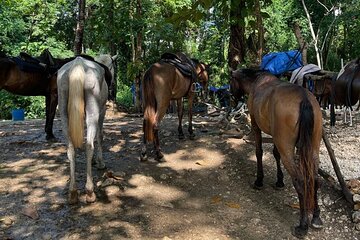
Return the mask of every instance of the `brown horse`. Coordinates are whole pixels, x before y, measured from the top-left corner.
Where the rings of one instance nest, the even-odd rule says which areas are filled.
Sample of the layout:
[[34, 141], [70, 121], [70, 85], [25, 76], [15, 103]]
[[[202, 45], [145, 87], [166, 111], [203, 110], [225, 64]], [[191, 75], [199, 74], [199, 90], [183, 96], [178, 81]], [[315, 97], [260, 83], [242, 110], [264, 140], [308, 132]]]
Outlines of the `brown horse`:
[[0, 90], [3, 89], [11, 93], [26, 96], [45, 96], [46, 100], [46, 123], [45, 125], [46, 139], [50, 140], [55, 138], [52, 131], [54, 118], [58, 99], [57, 99], [56, 76], [57, 67], [55, 61], [46, 49], [38, 58], [33, 58], [24, 53], [22, 56], [27, 58], [27, 63], [28, 65], [37, 69], [29, 69], [25, 70], [20, 68], [16, 61], [22, 61], [18, 59], [4, 56], [0, 58]]
[[[141, 161], [147, 161], [146, 144], [153, 141], [156, 153], [156, 159], [160, 162], [163, 158], [160, 148], [160, 144], [158, 134], [158, 127], [168, 108], [171, 100], [177, 100], [178, 120], [178, 135], [179, 139], [183, 139], [184, 135], [182, 127], [183, 107], [183, 97], [188, 97], [188, 110], [189, 124], [188, 131], [190, 135], [190, 139], [194, 139], [194, 135], [192, 125], [192, 106], [194, 95], [194, 84], [197, 78], [203, 87], [207, 86], [208, 76], [207, 72], [202, 63], [191, 60], [184, 55], [180, 55], [182, 63], [182, 66], [179, 68], [174, 65], [173, 61], [162, 60], [152, 65], [145, 73], [142, 85], [144, 116], [143, 126], [144, 138], [144, 145], [141, 152]], [[191, 70], [189, 76], [181, 72], [180, 68], [184, 69], [184, 66]]]
[[[247, 103], [251, 118], [252, 128], [255, 137], [257, 164], [257, 178], [255, 182], [255, 188], [260, 188], [263, 186], [262, 143], [261, 131], [265, 132], [273, 137], [274, 146], [273, 153], [276, 160], [277, 170], [277, 178], [276, 187], [281, 188], [284, 186], [283, 179], [283, 175], [280, 164], [280, 159], [291, 177], [294, 186], [298, 195], [300, 206], [300, 225], [294, 228], [293, 234], [298, 237], [306, 236], [308, 230], [309, 222], [308, 214], [312, 213], [313, 217], [311, 223], [314, 228], [320, 228], [322, 224], [317, 198], [317, 191], [319, 186], [317, 173], [319, 162], [319, 150], [322, 133], [322, 114], [318, 103], [314, 96], [307, 90], [302, 87], [280, 80], [273, 75], [267, 72], [247, 69], [233, 71], [231, 74], [232, 77], [230, 82], [232, 94], [239, 100], [244, 94], [248, 95], [248, 99]], [[295, 155], [299, 154], [299, 158]]]

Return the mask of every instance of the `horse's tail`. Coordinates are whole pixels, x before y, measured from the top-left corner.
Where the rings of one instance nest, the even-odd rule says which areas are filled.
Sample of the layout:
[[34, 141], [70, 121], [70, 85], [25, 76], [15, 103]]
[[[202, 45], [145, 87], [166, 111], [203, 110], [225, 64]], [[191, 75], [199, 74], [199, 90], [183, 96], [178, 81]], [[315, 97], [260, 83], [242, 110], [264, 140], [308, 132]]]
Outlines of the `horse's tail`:
[[300, 104], [300, 109], [298, 122], [299, 124], [299, 131], [297, 145], [299, 151], [300, 159], [300, 171], [303, 177], [304, 183], [304, 205], [307, 210], [310, 211], [314, 208], [315, 180], [316, 168], [315, 170], [316, 165], [313, 156], [313, 151], [312, 138], [314, 127], [314, 115], [313, 108], [308, 98], [304, 92], [304, 97]]
[[84, 68], [80, 65], [76, 65], [70, 70], [69, 77], [69, 87], [68, 104], [67, 108], [68, 112], [68, 125], [69, 137], [75, 148], [81, 148], [83, 143], [84, 127], [84, 113], [85, 109], [84, 98], [84, 87], [85, 73]]
[[154, 139], [154, 135], [153, 131], [155, 123], [157, 105], [155, 96], [154, 91], [154, 80], [152, 76], [152, 72], [151, 67], [144, 75], [142, 87], [144, 112], [144, 120], [143, 127], [145, 140], [148, 142], [152, 142]]

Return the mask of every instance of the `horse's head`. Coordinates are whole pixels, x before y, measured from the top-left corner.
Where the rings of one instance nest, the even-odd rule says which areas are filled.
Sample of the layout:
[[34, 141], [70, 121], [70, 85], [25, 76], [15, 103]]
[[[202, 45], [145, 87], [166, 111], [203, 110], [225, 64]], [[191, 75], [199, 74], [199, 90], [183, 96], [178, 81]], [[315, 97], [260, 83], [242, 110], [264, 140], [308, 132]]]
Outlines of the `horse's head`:
[[198, 81], [202, 86], [205, 89], [207, 89], [209, 78], [208, 72], [207, 69], [208, 68], [206, 64], [201, 62], [199, 62], [196, 66], [196, 72], [198, 80]]
[[41, 62], [44, 63], [49, 66], [55, 66], [55, 60], [50, 52], [48, 48], [44, 49], [40, 56], [35, 58], [37, 59]]
[[95, 61], [104, 65], [107, 67], [111, 74], [112, 79], [114, 78], [115, 68], [115, 62], [117, 58], [117, 55], [112, 56], [108, 54], [102, 54], [96, 57], [95, 56]]
[[249, 69], [241, 69], [233, 71], [232, 69], [231, 73], [231, 77], [230, 84], [231, 91], [234, 97], [238, 99], [241, 99], [244, 94], [249, 94], [255, 86], [256, 87], [257, 87], [265, 83], [273, 81], [277, 79], [277, 77], [266, 71], [257, 69], [253, 69], [247, 68]]
[[245, 78], [246, 77], [241, 69], [237, 70], [230, 70], [230, 92], [237, 102], [238, 101], [242, 99], [246, 93], [244, 89], [244, 85], [243, 81]]

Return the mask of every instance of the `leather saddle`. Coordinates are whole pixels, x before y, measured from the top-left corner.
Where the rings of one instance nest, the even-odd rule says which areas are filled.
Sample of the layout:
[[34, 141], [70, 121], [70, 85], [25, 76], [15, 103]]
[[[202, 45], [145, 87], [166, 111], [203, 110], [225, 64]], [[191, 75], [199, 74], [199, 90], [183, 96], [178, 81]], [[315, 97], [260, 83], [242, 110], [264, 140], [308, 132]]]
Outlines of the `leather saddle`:
[[187, 57], [184, 53], [176, 53], [178, 54], [170, 53], [165, 53], [161, 55], [161, 61], [159, 62], [163, 62], [168, 63], [175, 66], [183, 75], [190, 78], [194, 81], [196, 80], [197, 76], [195, 69], [195, 65], [193, 61]]

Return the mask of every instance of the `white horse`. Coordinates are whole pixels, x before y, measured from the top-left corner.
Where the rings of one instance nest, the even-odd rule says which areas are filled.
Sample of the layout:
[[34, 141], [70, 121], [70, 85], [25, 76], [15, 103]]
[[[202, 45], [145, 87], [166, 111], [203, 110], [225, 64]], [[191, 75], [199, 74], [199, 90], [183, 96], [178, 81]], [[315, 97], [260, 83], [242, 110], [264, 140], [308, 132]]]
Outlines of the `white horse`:
[[64, 134], [68, 144], [67, 155], [70, 162], [69, 204], [75, 204], [78, 200], [78, 195], [75, 178], [75, 148], [82, 148], [84, 135], [84, 122], [86, 121], [87, 132], [86, 137], [87, 178], [85, 187], [87, 192], [86, 201], [90, 203], [96, 200], [92, 175], [92, 162], [94, 151], [94, 142], [95, 136], [97, 141], [97, 150], [96, 167], [103, 170], [105, 166], [102, 155], [102, 131], [106, 108], [106, 103], [108, 96], [108, 87], [106, 82], [111, 82], [113, 75], [113, 64], [116, 56], [103, 55], [96, 61], [91, 61], [79, 56], [59, 69], [57, 79], [59, 107]]

